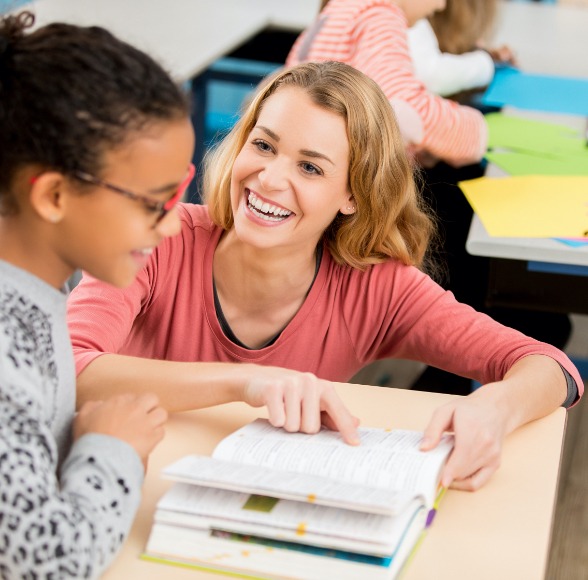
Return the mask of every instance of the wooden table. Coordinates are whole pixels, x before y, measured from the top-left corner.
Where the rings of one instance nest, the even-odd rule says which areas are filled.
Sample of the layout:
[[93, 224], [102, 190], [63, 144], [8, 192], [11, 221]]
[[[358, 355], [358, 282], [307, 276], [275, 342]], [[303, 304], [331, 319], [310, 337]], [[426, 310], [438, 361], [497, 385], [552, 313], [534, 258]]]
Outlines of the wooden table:
[[[474, 578], [478, 580], [543, 580], [549, 546], [566, 414], [561, 408], [551, 415], [521, 428], [507, 438], [501, 468], [484, 488], [474, 493], [450, 491], [445, 496], [435, 522], [403, 576], [403, 580], [457, 580]], [[219, 579], [218, 575], [139, 560], [149, 534], [156, 502], [171, 484], [159, 478], [161, 468], [189, 453], [209, 454], [222, 438], [263, 413], [242, 404], [235, 403], [214, 408], [175, 415], [170, 420], [164, 440], [152, 455], [144, 488], [144, 497], [132, 531], [121, 553], [104, 577], [108, 580], [123, 579]], [[447, 395], [365, 386], [342, 384], [337, 389], [351, 410], [360, 417], [363, 425], [386, 428], [424, 429], [433, 410], [452, 396]]]

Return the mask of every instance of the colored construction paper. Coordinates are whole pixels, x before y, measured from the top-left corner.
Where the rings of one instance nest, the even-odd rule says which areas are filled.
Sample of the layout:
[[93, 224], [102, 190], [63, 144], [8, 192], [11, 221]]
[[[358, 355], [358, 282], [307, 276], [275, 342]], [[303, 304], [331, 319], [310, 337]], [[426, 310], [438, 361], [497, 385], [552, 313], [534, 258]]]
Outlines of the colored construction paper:
[[573, 156], [578, 157], [588, 162], [588, 148], [586, 144], [586, 137], [582, 131], [563, 125], [523, 118], [515, 115], [498, 113], [490, 113], [485, 116], [489, 131], [488, 142], [489, 149], [506, 149], [525, 152], [531, 152], [553, 156]]
[[557, 176], [531, 175], [495, 178], [485, 177], [460, 183], [459, 185], [490, 235], [502, 237], [544, 237], [579, 238], [588, 236], [588, 176]]
[[528, 74], [511, 67], [498, 68], [493, 80], [481, 99], [483, 104], [491, 106], [501, 106], [508, 105], [524, 109], [587, 116], [588, 112], [588, 79], [548, 75]]
[[553, 175], [588, 176], [588, 149], [584, 157], [571, 155], [565, 156], [538, 154], [534, 152], [499, 150], [497, 151], [489, 151], [486, 155], [487, 160], [493, 163], [510, 175]]
[[587, 245], [588, 245], [588, 240], [583, 239], [567, 238], [554, 238], [555, 241], [562, 243], [570, 247], [576, 248], [579, 247], [583, 247]]

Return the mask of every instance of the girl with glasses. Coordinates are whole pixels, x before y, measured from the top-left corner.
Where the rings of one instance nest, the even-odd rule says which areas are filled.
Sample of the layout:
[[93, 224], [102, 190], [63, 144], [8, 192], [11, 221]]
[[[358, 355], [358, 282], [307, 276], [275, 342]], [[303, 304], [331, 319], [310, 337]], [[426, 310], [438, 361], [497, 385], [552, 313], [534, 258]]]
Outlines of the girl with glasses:
[[[443, 474], [443, 485], [476, 490], [498, 469], [503, 438], [518, 426], [578, 400], [584, 386], [574, 366], [562, 352], [501, 325], [457, 301], [422, 271], [434, 227], [428, 211], [422, 203], [396, 122], [386, 97], [375, 82], [342, 62], [306, 63], [281, 72], [264, 83], [238, 123], [209, 160], [205, 179], [206, 206], [181, 206], [182, 233], [161, 243], [134, 284], [126, 290], [111, 289], [95, 279], [85, 278], [71, 296], [68, 312], [77, 365], [80, 397], [88, 398], [134, 385], [154, 390], [170, 408], [184, 410], [223, 401], [231, 387], [211, 374], [217, 360], [234, 376], [233, 389], [251, 390], [253, 365], [267, 365], [268, 374], [281, 365], [284, 380], [302, 370], [319, 391], [331, 381], [348, 381], [359, 369], [377, 359], [396, 358], [419, 360], [479, 381], [485, 386], [438, 409], [425, 430], [424, 450], [435, 446], [444, 431], [455, 431], [456, 446]], [[295, 389], [273, 392], [299, 419], [303, 431], [317, 429], [322, 405], [311, 399], [301, 402]]]
[[0, 20], [0, 476], [2, 492], [0, 499], [0, 575], [4, 578], [90, 578], [99, 576], [112, 560], [130, 528], [139, 500], [147, 457], [161, 439], [167, 414], [154, 394], [119, 394], [84, 403], [74, 420], [76, 398], [74, 363], [66, 321], [66, 294], [61, 289], [77, 267], [117, 287], [129, 286], [161, 240], [178, 232], [180, 223], [174, 207], [192, 173], [189, 165], [194, 141], [187, 103], [181, 91], [152, 59], [103, 30], [55, 23], [30, 32], [35, 17], [25, 12]]

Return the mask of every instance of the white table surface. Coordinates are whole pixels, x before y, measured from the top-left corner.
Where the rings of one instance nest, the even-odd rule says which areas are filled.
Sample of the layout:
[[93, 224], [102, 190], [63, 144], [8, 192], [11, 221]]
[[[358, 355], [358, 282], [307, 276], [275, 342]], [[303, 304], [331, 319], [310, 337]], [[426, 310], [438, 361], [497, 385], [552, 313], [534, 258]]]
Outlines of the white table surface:
[[167, 0], [163, 2], [152, 0], [35, 0], [22, 8], [32, 9], [36, 16], [36, 27], [55, 21], [61, 21], [85, 26], [98, 25], [111, 30], [115, 35], [145, 51], [156, 59], [179, 81], [187, 80], [201, 72], [217, 59], [230, 52], [266, 28], [271, 27], [296, 31], [301, 30], [312, 21], [318, 12], [319, 0]]
[[499, 16], [494, 37], [494, 44], [509, 44], [514, 50], [524, 70], [531, 73], [548, 74], [584, 77], [588, 77], [588, 7], [572, 6], [534, 2], [501, 2]]
[[487, 232], [478, 216], [474, 214], [466, 245], [466, 249], [470, 254], [498, 258], [513, 259], [554, 263], [581, 266], [588, 266], [588, 246], [572, 247], [553, 239], [545, 238], [491, 237]]

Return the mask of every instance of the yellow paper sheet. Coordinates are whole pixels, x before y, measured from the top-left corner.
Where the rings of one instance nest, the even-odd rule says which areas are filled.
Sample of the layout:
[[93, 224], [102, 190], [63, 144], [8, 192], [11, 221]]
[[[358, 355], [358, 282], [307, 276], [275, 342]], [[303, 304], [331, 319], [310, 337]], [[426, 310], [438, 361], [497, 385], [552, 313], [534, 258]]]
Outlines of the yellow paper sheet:
[[458, 183], [460, 187], [490, 235], [500, 237], [583, 237], [588, 235], [588, 176], [560, 176], [532, 175], [495, 178], [486, 177]]

